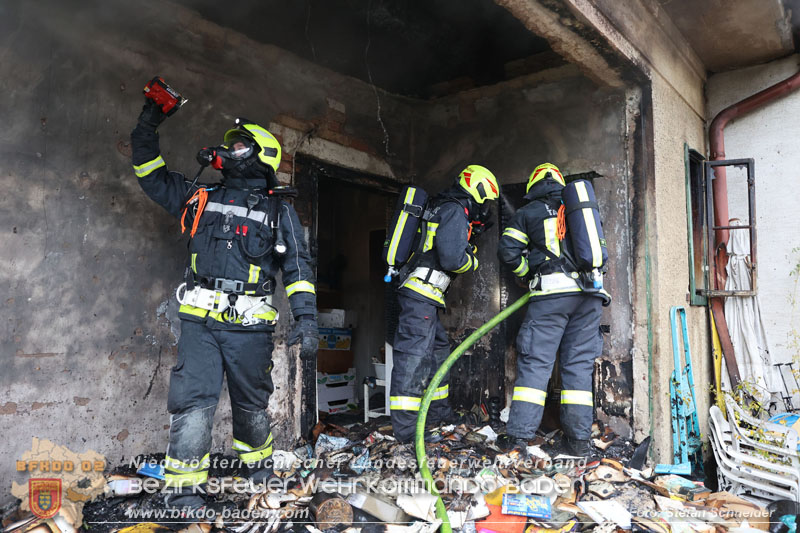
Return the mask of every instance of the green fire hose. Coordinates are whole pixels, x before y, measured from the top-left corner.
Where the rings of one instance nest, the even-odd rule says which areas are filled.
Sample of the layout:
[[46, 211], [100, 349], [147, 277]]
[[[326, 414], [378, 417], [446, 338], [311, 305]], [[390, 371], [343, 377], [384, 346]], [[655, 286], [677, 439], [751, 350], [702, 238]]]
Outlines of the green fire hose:
[[436, 516], [442, 520], [441, 533], [453, 533], [444, 504], [435, 486], [433, 478], [428, 466], [424, 438], [425, 426], [428, 410], [435, 391], [446, 374], [460, 356], [479, 339], [512, 314], [527, 303], [531, 296], [531, 292], [527, 293], [505, 309], [500, 312], [465, 339], [447, 358], [439, 368], [428, 386], [422, 399], [416, 425], [415, 443], [416, 455], [421, 475], [433, 495], [437, 496], [436, 507]]

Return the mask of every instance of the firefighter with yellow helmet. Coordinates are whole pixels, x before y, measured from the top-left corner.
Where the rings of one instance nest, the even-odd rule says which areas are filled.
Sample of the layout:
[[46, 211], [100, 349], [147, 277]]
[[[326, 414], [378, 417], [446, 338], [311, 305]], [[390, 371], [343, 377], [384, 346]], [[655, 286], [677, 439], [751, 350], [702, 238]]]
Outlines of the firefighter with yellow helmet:
[[201, 489], [208, 477], [213, 417], [226, 375], [232, 408], [233, 448], [242, 462], [242, 471], [256, 482], [266, 482], [272, 475], [273, 436], [266, 408], [274, 387], [271, 379], [273, 339], [278, 313], [272, 301], [279, 270], [296, 324], [289, 343], [302, 343], [301, 356], [305, 361], [315, 359], [318, 339], [314, 277], [302, 227], [293, 206], [281, 195], [275, 173], [281, 160], [281, 145], [269, 131], [250, 120], [240, 119], [224, 135], [222, 146], [201, 149], [197, 157], [201, 165], [221, 170], [222, 182], [211, 185], [191, 183], [181, 174], [169, 171], [160, 153], [157, 128], [167, 116], [160, 105], [148, 98], [132, 135], [132, 164], [140, 186], [150, 198], [180, 220], [182, 229], [191, 237], [184, 280], [177, 291], [181, 329], [176, 363], [171, 373], [167, 408], [171, 415], [165, 470], [166, 484], [173, 490], [167, 497], [168, 506], [196, 510], [205, 504]]
[[595, 359], [601, 354], [603, 342], [599, 328], [603, 303], [609, 296], [604, 290], [590, 290], [581, 284], [581, 272], [570, 258], [574, 256], [570, 239], [562, 239], [567, 230], [563, 215], [562, 194], [566, 184], [561, 172], [554, 164], [546, 163], [536, 167], [529, 177], [525, 198], [529, 202], [516, 212], [503, 232], [498, 245], [498, 257], [517, 277], [528, 282], [532, 296], [517, 337], [517, 373], [507, 428], [517, 447], [524, 449], [535, 435], [541, 421], [547, 395], [548, 384], [558, 350], [560, 356], [561, 396], [561, 419], [567, 451], [573, 455], [588, 456], [592, 453], [589, 442], [593, 418], [592, 373]]
[[[399, 281], [398, 300], [400, 311], [393, 349], [393, 365], [390, 389], [390, 413], [395, 437], [401, 442], [409, 442], [413, 438], [422, 396], [434, 374], [449, 354], [450, 343], [438, 315], [439, 309], [444, 309], [447, 290], [455, 276], [478, 270], [477, 248], [469, 242], [473, 228], [486, 227], [490, 213], [488, 201], [498, 199], [499, 189], [495, 176], [485, 167], [471, 164], [459, 174], [453, 186], [429, 200], [426, 209], [430, 212], [421, 252], [412, 257]], [[453, 415], [449, 403], [449, 374], [442, 381], [436, 391], [428, 413], [428, 420], [432, 423], [446, 421]]]

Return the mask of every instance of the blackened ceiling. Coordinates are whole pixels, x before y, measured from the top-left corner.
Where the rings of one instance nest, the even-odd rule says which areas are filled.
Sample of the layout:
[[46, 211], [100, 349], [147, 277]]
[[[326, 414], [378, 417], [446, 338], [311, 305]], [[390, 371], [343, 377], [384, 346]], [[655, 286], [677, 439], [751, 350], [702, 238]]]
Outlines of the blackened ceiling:
[[364, 80], [395, 94], [425, 98], [453, 92], [473, 86], [486, 85], [559, 64], [563, 60], [552, 52], [547, 42], [531, 33], [510, 13], [490, 0], [240, 0], [225, 2], [217, 0], [177, 0], [182, 4], [199, 12], [204, 18], [241, 33], [256, 41], [275, 45], [332, 70]]

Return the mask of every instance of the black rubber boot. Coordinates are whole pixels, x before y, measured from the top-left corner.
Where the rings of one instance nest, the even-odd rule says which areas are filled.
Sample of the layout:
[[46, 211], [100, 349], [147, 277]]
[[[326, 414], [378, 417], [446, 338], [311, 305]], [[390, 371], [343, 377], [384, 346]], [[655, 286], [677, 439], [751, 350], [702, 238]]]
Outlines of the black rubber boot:
[[521, 440], [507, 433], [500, 433], [497, 438], [496, 445], [501, 451], [505, 453], [510, 451], [515, 448], [518, 441]]
[[455, 411], [451, 417], [443, 422], [448, 424], [452, 424], [457, 426], [463, 424], [467, 425], [469, 427], [479, 427], [483, 425], [483, 421], [479, 419], [476, 413], [469, 411]]
[[570, 455], [588, 458], [594, 455], [591, 445], [589, 440], [581, 440], [573, 439], [569, 437], [564, 437], [563, 444], [566, 452]]
[[190, 486], [187, 487], [176, 487], [164, 497], [164, 503], [168, 509], [177, 509], [188, 514], [190, 514], [200, 509], [207, 503], [203, 493], [199, 490], [195, 490]]
[[530, 456], [528, 450], [529, 443], [528, 439], [520, 438], [514, 438], [513, 442], [513, 446], [510, 453], [515, 451], [519, 453], [518, 460], [527, 460]]
[[171, 513], [158, 521], [167, 524], [177, 524], [200, 523], [208, 522], [213, 523], [219, 515], [229, 515], [237, 506], [232, 502], [218, 502], [209, 497], [210, 501], [206, 501], [201, 495], [185, 494], [168, 494], [165, 500], [166, 507]]
[[273, 470], [272, 466], [266, 467], [261, 467], [256, 466], [252, 467], [248, 467], [248, 478], [256, 484], [263, 484], [276, 477]]
[[426, 430], [424, 436], [424, 441], [427, 443], [437, 443], [442, 441], [443, 437], [439, 428], [435, 427], [430, 430]]
[[264, 485], [268, 487], [270, 481], [279, 477], [274, 472], [274, 465], [271, 457], [259, 462], [244, 465], [243, 472], [244, 476], [251, 480], [254, 485]]

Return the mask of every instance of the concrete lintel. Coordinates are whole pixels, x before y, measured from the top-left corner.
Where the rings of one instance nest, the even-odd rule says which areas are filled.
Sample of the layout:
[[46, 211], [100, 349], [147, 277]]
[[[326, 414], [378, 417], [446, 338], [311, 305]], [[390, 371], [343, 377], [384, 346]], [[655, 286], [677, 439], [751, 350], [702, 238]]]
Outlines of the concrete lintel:
[[691, 107], [698, 116], [703, 116], [704, 104], [702, 88], [705, 78], [705, 67], [700, 59], [666, 13], [653, 4], [652, 0], [629, 0], [622, 9], [619, 3], [612, 0], [565, 0], [592, 26], [597, 30], [618, 53], [640, 67], [650, 80], [659, 75]]
[[538, 0], [494, 0], [497, 4], [507, 9], [531, 31], [548, 40], [553, 49], [571, 62], [579, 66], [586, 75], [600, 85], [618, 88], [625, 85], [622, 73], [618, 67], [612, 65], [608, 58], [598, 50], [597, 43], [592, 42], [576, 31], [581, 29], [577, 21], [565, 21], [563, 15], [554, 8], [548, 7]]
[[511, 12], [533, 32], [547, 39], [554, 50], [579, 67], [585, 75], [603, 86], [617, 87], [645, 82], [656, 76], [664, 77], [699, 116], [703, 114], [703, 94], [695, 89], [704, 82], [705, 68], [697, 55], [668, 16], [649, 0], [630, 1], [623, 6], [610, 0], [494, 0]]
[[704, 64], [665, 10], [661, 9], [656, 0], [629, 0], [622, 8], [619, 3], [612, 0], [566, 0], [603, 33], [607, 34], [612, 42], [617, 42], [614, 33], [609, 33], [604, 26], [609, 25], [613, 27], [615, 32], [624, 35], [628, 47], [620, 47], [620, 52], [632, 60], [636, 60], [633, 54], [647, 61], [653, 69], [665, 76], [671, 70], [688, 70], [696, 77], [704, 79], [706, 70]]
[[368, 153], [348, 147], [323, 139], [314, 137], [306, 138], [304, 132], [277, 123], [271, 122], [269, 128], [271, 132], [282, 137], [284, 150], [294, 155], [298, 153], [307, 155], [332, 164], [353, 170], [359, 171], [374, 175], [397, 179], [390, 166], [386, 161]]

